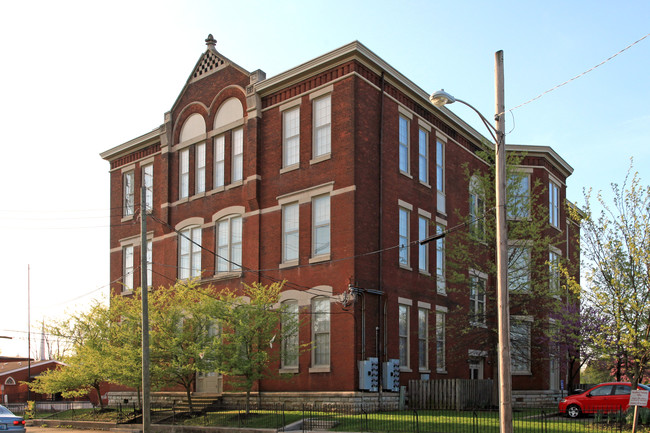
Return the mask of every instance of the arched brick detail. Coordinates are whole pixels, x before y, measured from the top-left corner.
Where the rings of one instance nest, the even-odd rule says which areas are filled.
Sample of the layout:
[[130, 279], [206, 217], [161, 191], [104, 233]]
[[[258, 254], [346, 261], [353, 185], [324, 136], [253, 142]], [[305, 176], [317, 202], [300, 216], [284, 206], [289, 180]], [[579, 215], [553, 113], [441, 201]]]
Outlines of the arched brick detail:
[[209, 132], [212, 128], [214, 123], [214, 119], [219, 108], [224, 101], [230, 98], [236, 98], [241, 102], [245, 119], [247, 115], [247, 110], [245, 90], [239, 86], [232, 85], [221, 90], [214, 98], [209, 108], [209, 112], [206, 125]]
[[195, 102], [188, 105], [181, 110], [177, 118], [174, 122], [173, 131], [173, 139], [172, 143], [176, 145], [179, 141], [181, 127], [187, 118], [193, 114], [198, 114], [202, 115], [206, 124], [206, 129], [209, 130], [207, 122], [209, 115], [207, 107], [203, 104], [199, 102]]

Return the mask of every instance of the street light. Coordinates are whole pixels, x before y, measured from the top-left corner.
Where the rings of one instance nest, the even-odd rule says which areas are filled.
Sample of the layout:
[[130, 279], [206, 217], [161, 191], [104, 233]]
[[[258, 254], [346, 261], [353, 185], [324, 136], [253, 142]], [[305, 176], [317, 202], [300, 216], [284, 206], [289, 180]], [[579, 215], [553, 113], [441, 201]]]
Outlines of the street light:
[[507, 280], [507, 234], [505, 204], [506, 188], [505, 135], [504, 110], [505, 112], [504, 90], [503, 51], [497, 51], [495, 55], [495, 99], [496, 103], [495, 126], [491, 125], [485, 117], [475, 108], [467, 102], [455, 98], [443, 90], [437, 91], [430, 96], [431, 103], [438, 107], [456, 102], [464, 104], [477, 113], [487, 128], [495, 142], [495, 170], [496, 216], [497, 275], [498, 323], [498, 358], [500, 433], [512, 433], [511, 369], [509, 317]]

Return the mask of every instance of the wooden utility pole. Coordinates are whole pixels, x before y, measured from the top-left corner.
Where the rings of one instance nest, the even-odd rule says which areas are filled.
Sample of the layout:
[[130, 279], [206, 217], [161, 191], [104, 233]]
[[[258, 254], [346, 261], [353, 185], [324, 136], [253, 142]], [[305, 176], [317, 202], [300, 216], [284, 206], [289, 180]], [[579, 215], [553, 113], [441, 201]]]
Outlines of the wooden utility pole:
[[505, 111], [504, 88], [504, 71], [503, 50], [495, 52], [495, 100], [496, 106], [495, 123], [497, 143], [495, 152], [496, 190], [496, 219], [497, 231], [496, 235], [497, 251], [498, 343], [499, 402], [500, 428], [500, 433], [512, 433], [512, 408], [510, 336], [510, 329], [507, 278], [507, 256], [508, 246], [506, 212], [506, 163], [505, 140]]
[[149, 330], [148, 307], [148, 292], [147, 269], [147, 229], [146, 188], [143, 183], [141, 190], [141, 287], [142, 309], [142, 393], [143, 397], [142, 408], [142, 423], [143, 433], [150, 433], [150, 384], [149, 361]]

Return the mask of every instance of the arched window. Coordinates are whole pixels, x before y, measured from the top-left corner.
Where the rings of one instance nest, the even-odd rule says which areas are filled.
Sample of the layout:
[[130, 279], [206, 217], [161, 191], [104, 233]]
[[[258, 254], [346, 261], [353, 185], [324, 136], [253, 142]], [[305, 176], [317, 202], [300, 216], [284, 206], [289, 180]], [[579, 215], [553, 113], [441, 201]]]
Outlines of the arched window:
[[244, 114], [243, 106], [239, 99], [233, 97], [228, 99], [221, 104], [215, 116], [213, 128], [218, 134], [214, 139], [214, 187], [219, 188], [224, 186], [226, 182], [226, 178], [227, 154], [230, 153], [230, 183], [239, 182], [243, 180], [243, 162], [244, 140], [243, 134]]
[[312, 340], [314, 347], [312, 354], [312, 367], [329, 367], [330, 361], [330, 300], [326, 297], [314, 297], [311, 302]]
[[299, 316], [298, 301], [294, 299], [289, 299], [282, 302], [282, 325], [281, 329], [282, 335], [281, 358], [281, 367], [284, 369], [296, 369], [299, 365]]
[[200, 277], [201, 273], [201, 254], [202, 228], [198, 226], [189, 226], [180, 231], [179, 236], [179, 262], [178, 275], [180, 280], [189, 278]]
[[5, 385], [16, 385], [16, 383], [14, 379], [12, 377], [8, 377], [5, 381]]
[[238, 214], [234, 214], [219, 219], [216, 223], [216, 232], [217, 258], [216, 269], [217, 273], [235, 272], [241, 270], [242, 258], [242, 217]]

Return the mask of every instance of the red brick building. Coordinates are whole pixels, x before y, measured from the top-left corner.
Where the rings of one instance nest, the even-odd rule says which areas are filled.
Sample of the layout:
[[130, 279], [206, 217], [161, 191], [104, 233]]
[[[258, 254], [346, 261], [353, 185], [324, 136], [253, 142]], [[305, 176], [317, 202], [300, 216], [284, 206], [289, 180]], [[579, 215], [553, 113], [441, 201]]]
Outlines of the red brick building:
[[47, 396], [29, 391], [26, 382], [28, 382], [45, 371], [51, 370], [63, 365], [61, 362], [54, 360], [44, 360], [30, 361], [25, 358], [12, 358], [0, 357], [0, 404], [21, 403], [28, 401], [28, 395], [30, 400], [46, 400]]
[[[399, 365], [401, 386], [420, 378], [494, 378], [493, 350], [460, 339], [447, 319], [459, 309], [496, 307], [447, 282], [444, 238], [421, 246], [417, 241], [462, 224], [473, 198], [465, 169], [487, 171], [487, 163], [477, 155], [485, 138], [450, 111], [432, 106], [429, 95], [359, 42], [353, 42], [268, 79], [260, 69], [250, 73], [216, 51], [212, 36], [161, 127], [100, 154], [111, 166], [111, 208], [121, 210], [111, 218], [110, 257], [113, 294], [127, 293], [139, 281], [140, 229], [136, 222], [142, 185], [147, 186], [147, 205], [153, 214], [148, 223], [149, 277], [154, 286], [171, 284], [177, 280], [195, 276], [219, 289], [257, 281], [287, 280], [282, 301], [292, 303], [309, 324], [299, 334], [299, 343], [314, 342], [314, 349], [296, 359], [289, 357], [273, 368], [293, 375], [292, 381], [264, 381], [259, 385], [264, 392], [336, 393], [352, 397], [361, 395], [360, 362], [376, 357], [382, 365], [392, 359]], [[549, 226], [568, 241], [553, 250], [559, 256], [577, 261], [577, 227], [569, 223], [565, 210], [565, 182], [573, 169], [548, 146], [510, 146], [508, 150], [529, 152], [522, 163], [529, 189], [538, 182], [549, 187], [548, 200], [534, 206], [544, 206], [551, 220]], [[530, 343], [532, 329], [523, 327], [529, 341], [528, 356], [514, 372], [513, 388], [554, 393], [565, 367], [535, 352]], [[208, 375], [199, 378], [196, 392], [217, 392], [220, 385]], [[479, 275], [486, 290], [494, 290], [493, 275]]]

